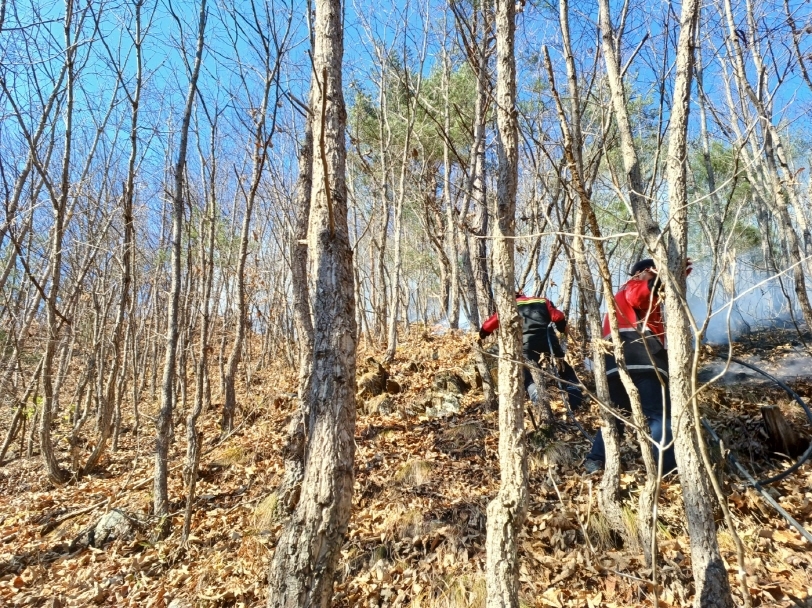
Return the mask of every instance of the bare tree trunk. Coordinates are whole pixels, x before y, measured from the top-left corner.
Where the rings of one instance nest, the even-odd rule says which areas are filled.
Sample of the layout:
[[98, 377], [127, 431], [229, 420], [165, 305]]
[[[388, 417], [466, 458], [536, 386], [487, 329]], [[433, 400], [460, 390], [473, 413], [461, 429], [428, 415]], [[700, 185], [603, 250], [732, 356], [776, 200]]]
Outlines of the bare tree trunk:
[[24, 421], [26, 406], [38, 383], [43, 362], [42, 357], [36, 369], [29, 382], [27, 389], [23, 396], [19, 401], [10, 426], [5, 439], [0, 450], [0, 466], [2, 464], [8, 449], [15, 438], [18, 430], [22, 427], [24, 436]]
[[[740, 95], [748, 98], [755, 108], [762, 128], [764, 158], [763, 162], [771, 191], [772, 209], [778, 213], [780, 229], [787, 245], [789, 260], [794, 264], [793, 273], [795, 293], [805, 321], [808, 327], [812, 327], [812, 303], [807, 292], [804, 259], [805, 248], [795, 229], [794, 223], [789, 211], [787, 200], [789, 198], [796, 210], [796, 218], [803, 229], [805, 223], [802, 206], [797, 198], [792, 176], [785, 160], [778, 131], [773, 124], [767, 104], [762, 97], [763, 75], [765, 71], [758, 48], [754, 49], [753, 56], [760, 83], [755, 89], [749, 82], [744, 61], [744, 57], [738, 37], [730, 0], [725, 0], [724, 7], [729, 37], [725, 38], [732, 56], [734, 72]], [[755, 33], [756, 27], [753, 22], [752, 7], [748, 2], [748, 20], [750, 39], [756, 41]]]
[[72, 1], [68, 0], [64, 22], [67, 84], [65, 107], [65, 140], [59, 193], [51, 192], [54, 215], [54, 223], [51, 239], [51, 268], [50, 272], [51, 288], [46, 299], [48, 335], [42, 369], [43, 400], [39, 434], [42, 456], [49, 477], [53, 483], [65, 483], [69, 476], [68, 472], [60, 466], [54, 453], [51, 435], [55, 402], [57, 398], [53, 384], [53, 363], [59, 338], [59, 331], [64, 320], [57, 307], [62, 276], [63, 243], [66, 226], [66, 210], [69, 194], [74, 102], [75, 68], [76, 47], [73, 40], [74, 17]]
[[688, 307], [685, 301], [686, 291], [685, 273], [688, 241], [687, 186], [687, 139], [691, 89], [694, 63], [694, 47], [697, 34], [700, 5], [698, 0], [686, 0], [682, 5], [676, 60], [676, 71], [670, 120], [666, 176], [669, 189], [669, 237], [667, 241], [667, 256], [668, 278], [665, 282], [670, 387], [676, 456], [683, 489], [683, 499], [691, 542], [692, 566], [696, 589], [694, 606], [727, 608], [734, 606], [726, 569], [719, 551], [713, 514], [712, 500], [707, 491], [711, 484], [699, 454], [697, 427], [692, 406], [692, 367], [694, 348]]
[[260, 184], [267, 154], [266, 147], [270, 142], [265, 133], [266, 118], [271, 87], [275, 74], [269, 71], [265, 75], [262, 103], [257, 110], [258, 116], [253, 139], [252, 173], [241, 230], [236, 276], [237, 305], [236, 316], [236, 332], [225, 368], [224, 377], [224, 401], [220, 432], [225, 435], [233, 429], [236, 401], [235, 384], [237, 369], [241, 356], [245, 334], [246, 318], [245, 267], [248, 251], [249, 235], [252, 214], [258, 188]]
[[666, 306], [669, 322], [667, 329], [672, 419], [678, 422], [674, 431], [676, 456], [683, 489], [683, 497], [691, 540], [692, 566], [696, 587], [695, 606], [700, 607], [733, 606], [727, 575], [720, 555], [713, 517], [709, 478], [700, 462], [690, 400], [690, 369], [693, 352], [687, 308], [684, 304], [687, 235], [686, 150], [688, 116], [694, 56], [694, 46], [699, 8], [697, 0], [690, 0], [682, 5], [681, 24], [677, 53], [676, 74], [669, 129], [670, 133], [667, 166], [667, 178], [669, 185], [669, 235], [667, 248], [661, 237], [661, 232], [643, 195], [642, 178], [625, 102], [622, 78], [614, 44], [614, 33], [611, 26], [608, 0], [601, 0], [600, 5], [603, 48], [613, 106], [618, 124], [623, 159], [629, 184], [631, 207], [638, 231], [646, 245], [658, 261], [657, 267], [668, 271], [663, 273], [666, 295]]
[[477, 89], [475, 103], [474, 141], [471, 154], [472, 162], [469, 168], [471, 174], [469, 196], [474, 204], [474, 217], [470, 223], [472, 233], [468, 240], [470, 257], [479, 314], [481, 318], [487, 318], [495, 308], [488, 269], [487, 237], [488, 233], [488, 217], [485, 178], [485, 138], [488, 85], [485, 33], [483, 35], [482, 48], [477, 50], [480, 56], [477, 74]]
[[214, 271], [214, 261], [217, 207], [216, 187], [217, 163], [215, 144], [217, 132], [215, 114], [211, 127], [211, 136], [209, 190], [206, 199], [206, 212], [201, 222], [201, 236], [200, 261], [203, 275], [200, 311], [200, 340], [198, 348], [198, 357], [195, 374], [195, 390], [194, 405], [187, 419], [187, 452], [184, 475], [187, 486], [187, 495], [182, 534], [184, 542], [189, 536], [191, 527], [196, 484], [202, 438], [202, 433], [197, 430], [197, 422], [204, 409], [205, 401], [205, 385], [208, 374], [209, 337], [211, 310], [211, 296]]
[[[407, 96], [407, 119], [406, 130], [401, 157], [401, 162], [397, 196], [395, 203], [394, 234], [394, 258], [391, 297], [389, 308], [388, 330], [387, 337], [387, 349], [383, 358], [383, 363], [391, 363], [394, 358], [397, 345], [397, 325], [399, 318], [399, 290], [401, 282], [402, 258], [402, 217], [406, 194], [406, 185], [407, 171], [411, 160], [413, 132], [423, 79], [422, 75], [428, 39], [428, 30], [424, 29], [424, 35], [422, 47], [419, 51], [419, 67], [417, 71], [415, 83], [409, 83], [409, 70], [404, 56], [403, 77], [405, 81], [404, 86]], [[388, 121], [388, 117], [383, 115], [382, 120]], [[408, 309], [404, 314], [408, 320]], [[387, 128], [388, 133], [392, 130]]]
[[[172, 195], [173, 210], [172, 233], [170, 298], [167, 323], [167, 340], [161, 394], [161, 406], [156, 423], [156, 444], [153, 499], [153, 511], [156, 516], [165, 517], [168, 513], [169, 502], [167, 485], [168, 477], [168, 456], [173, 410], [176, 398], [175, 391], [176, 359], [179, 334], [179, 305], [181, 285], [181, 264], [182, 226], [184, 214], [184, 176], [187, 152], [189, 128], [203, 53], [205, 28], [207, 17], [207, 0], [201, 0], [198, 19], [198, 30], [194, 63], [192, 68], [181, 126], [178, 153], [174, 168], [174, 183]], [[159, 532], [160, 535], [168, 532], [168, 520]]]
[[514, 286], [514, 247], [516, 196], [518, 172], [518, 125], [516, 105], [516, 68], [514, 52], [515, 20], [515, 3], [511, 0], [496, 0], [497, 75], [496, 98], [498, 131], [497, 149], [499, 164], [495, 232], [493, 247], [495, 297], [500, 320], [499, 339], [501, 357], [499, 361], [499, 437], [500, 487], [498, 495], [488, 504], [486, 550], [487, 604], [488, 608], [519, 606], [518, 547], [518, 534], [526, 512], [527, 490], [527, 468], [524, 435], [524, 392], [522, 384], [522, 322], [517, 310]]
[[269, 575], [269, 607], [329, 606], [332, 599], [333, 578], [349, 521], [354, 477], [355, 383], [356, 331], [354, 308], [352, 258], [348, 238], [344, 137], [346, 118], [342, 85], [343, 29], [342, 3], [338, 0], [317, 0], [315, 4], [313, 67], [311, 81], [314, 145], [311, 204], [308, 237], [310, 292], [314, 302], [314, 340], [311, 388], [307, 396], [307, 446], [301, 497], [277, 544]]
[[[132, 280], [132, 255], [134, 244], [134, 231], [133, 208], [137, 158], [138, 154], [138, 124], [142, 79], [142, 54], [141, 13], [142, 3], [138, 0], [135, 5], [135, 31], [134, 44], [136, 51], [136, 68], [135, 89], [131, 97], [130, 155], [128, 165], [127, 179], [124, 188], [122, 204], [122, 215], [124, 226], [124, 238], [121, 263], [121, 290], [119, 296], [119, 304], [112, 338], [113, 356], [112, 365], [104, 391], [103, 413], [101, 417], [100, 436], [82, 471], [83, 475], [91, 472], [102, 457], [112, 430], [110, 426], [113, 410], [120, 410], [120, 403], [116, 398], [121, 362], [124, 355], [123, 338], [130, 297], [130, 287]], [[120, 391], [119, 398], [124, 393]]]
[[304, 471], [304, 460], [306, 443], [305, 426], [310, 417], [309, 411], [313, 356], [313, 325], [307, 278], [308, 252], [307, 240], [312, 188], [313, 158], [313, 99], [311, 95], [309, 110], [305, 117], [305, 137], [299, 155], [299, 172], [296, 195], [296, 223], [291, 255], [292, 261], [292, 281], [294, 322], [298, 339], [299, 390], [297, 407], [288, 426], [287, 443], [284, 450], [285, 466], [283, 479], [277, 492], [278, 502], [286, 513], [291, 513], [298, 503]]
[[[593, 350], [592, 354], [597, 398], [605, 406], [611, 405], [604, 350], [600, 340], [602, 336], [601, 315], [598, 297], [601, 288], [610, 307], [614, 303], [607, 259], [600, 240], [595, 241], [601, 287], [595, 285], [587, 256], [584, 236], [586, 231], [587, 219], [595, 237], [601, 236], [591, 204], [590, 194], [585, 183], [582, 149], [580, 91], [571, 43], [569, 21], [569, 4], [567, 0], [559, 0], [559, 15], [567, 72], [567, 78], [570, 101], [570, 118], [568, 122], [565, 109], [556, 89], [551, 63], [545, 47], [544, 56], [551, 88], [558, 111], [564, 142], [565, 155], [572, 177], [573, 196], [577, 201], [575, 211], [575, 237], [572, 244], [574, 266], [568, 259], [568, 264], [579, 284], [580, 297], [587, 312], [587, 321], [592, 340]], [[613, 414], [608, 409], [602, 408], [602, 432], [605, 448], [605, 469], [601, 484], [600, 504], [603, 514], [614, 531], [628, 538], [628, 532], [624, 522], [620, 494], [620, 438]], [[608, 126], [608, 120], [603, 126], [605, 132]]]
[[450, 265], [449, 290], [448, 301], [443, 302], [447, 316], [450, 329], [455, 329], [459, 328], [460, 300], [460, 286], [458, 244], [458, 230], [454, 204], [451, 194], [451, 168], [449, 144], [451, 129], [449, 90], [450, 62], [444, 39], [443, 56], [443, 77], [442, 82], [444, 98], [443, 113], [443, 127], [445, 134], [443, 141], [443, 202], [446, 214], [446, 228], [445, 237], [447, 253]]

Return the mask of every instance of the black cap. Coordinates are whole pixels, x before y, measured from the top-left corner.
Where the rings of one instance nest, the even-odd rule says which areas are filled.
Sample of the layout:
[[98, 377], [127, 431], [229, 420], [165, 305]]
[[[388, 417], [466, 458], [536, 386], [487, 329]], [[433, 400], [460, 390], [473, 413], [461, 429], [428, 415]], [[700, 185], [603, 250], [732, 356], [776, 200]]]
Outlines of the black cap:
[[629, 273], [632, 277], [638, 273], [651, 268], [655, 268], [656, 270], [656, 265], [653, 259], [648, 258], [639, 261], [632, 266]]

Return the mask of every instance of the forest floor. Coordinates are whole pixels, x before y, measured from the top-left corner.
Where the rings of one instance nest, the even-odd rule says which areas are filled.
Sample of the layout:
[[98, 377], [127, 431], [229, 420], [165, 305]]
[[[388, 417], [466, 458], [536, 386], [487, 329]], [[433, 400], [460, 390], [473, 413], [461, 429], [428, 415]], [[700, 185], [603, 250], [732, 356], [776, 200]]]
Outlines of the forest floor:
[[[202, 417], [204, 441], [191, 539], [184, 547], [180, 542], [185, 496], [180, 470], [185, 454], [185, 429], [178, 427], [171, 455], [172, 534], [165, 540], [151, 541], [156, 523], [150, 519], [153, 427], [150, 419], [136, 432], [128, 419], [116, 453], [108, 453], [98, 473], [59, 488], [48, 482], [39, 457], [20, 458], [14, 449], [0, 471], [0, 605], [57, 607], [101, 605], [185, 608], [192, 606], [263, 606], [267, 596], [267, 568], [282, 525], [274, 492], [281, 480], [286, 426], [294, 406], [295, 372], [281, 366], [261, 372], [241, 395], [242, 423], [226, 441], [219, 441], [217, 406]], [[334, 606], [484, 607], [485, 511], [498, 486], [497, 413], [484, 410], [481, 390], [460, 384], [459, 411], [440, 418], [428, 417], [438, 385], [453, 377], [471, 381], [472, 340], [469, 334], [414, 331], [403, 342], [388, 372], [401, 390], [377, 409], [391, 414], [359, 413], [356, 431], [356, 477], [349, 536], [343, 548]], [[553, 409], [559, 419], [554, 432], [529, 435], [530, 502], [520, 541], [521, 598], [525, 607], [653, 606], [654, 589], [639, 546], [620, 546], [598, 511], [597, 496], [600, 475], [585, 475], [580, 465], [589, 443], [565, 417], [557, 389], [552, 389]], [[751, 489], [728, 469], [723, 480], [738, 533], [745, 545], [747, 581], [753, 606], [812, 606], [812, 547]], [[702, 410], [732, 450], [756, 476], [763, 477], [789, 466], [766, 447], [759, 405], [778, 405], [797, 428], [811, 434], [802, 411], [780, 389], [750, 377], [734, 376], [702, 393]], [[660, 606], [689, 606], [693, 595], [689, 544], [678, 481], [672, 475], [663, 481], [658, 514]], [[812, 374], [808, 358], [789, 333], [765, 332], [736, 347], [736, 354], [779, 371]], [[808, 464], [787, 479], [771, 486], [770, 492], [793, 517], [812, 530], [812, 465]], [[136, 527], [129, 536], [96, 548], [73, 542], [112, 509], [122, 510]], [[635, 526], [634, 510], [645, 473], [631, 433], [624, 440], [622, 486], [628, 502], [628, 526]], [[738, 605], [742, 603], [734, 541], [723, 528], [718, 537]], [[789, 376], [785, 379], [804, 397], [812, 397], [812, 378]], [[594, 404], [578, 418], [591, 433], [599, 426], [599, 410]], [[806, 366], [790, 364], [802, 356]]]

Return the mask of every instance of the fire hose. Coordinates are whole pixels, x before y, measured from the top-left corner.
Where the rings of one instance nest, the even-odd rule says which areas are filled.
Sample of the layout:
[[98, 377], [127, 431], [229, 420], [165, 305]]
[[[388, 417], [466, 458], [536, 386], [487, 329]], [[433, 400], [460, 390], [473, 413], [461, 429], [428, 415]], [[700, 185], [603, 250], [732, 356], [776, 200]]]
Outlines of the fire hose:
[[[803, 409], [811, 425], [812, 423], [812, 411], [803, 399], [794, 390], [781, 380], [756, 366], [734, 357], [729, 358], [721, 355], [716, 355], [721, 359], [732, 362], [752, 370], [767, 378], [788, 393]], [[812, 441], [805, 451], [800, 457], [797, 462], [782, 472], [773, 476], [758, 481], [757, 483], [761, 485], [766, 485], [771, 484], [786, 478], [796, 471], [807, 462], [812, 454]]]
[[[812, 534], [801, 524], [788, 513], [766, 490], [759, 481], [755, 480], [730, 451], [727, 456], [731, 463], [737, 468], [739, 472], [748, 482], [761, 496], [770, 505], [792, 526], [808, 541], [812, 544]], [[704, 417], [701, 421], [703, 426], [712, 438], [721, 446], [721, 440]]]

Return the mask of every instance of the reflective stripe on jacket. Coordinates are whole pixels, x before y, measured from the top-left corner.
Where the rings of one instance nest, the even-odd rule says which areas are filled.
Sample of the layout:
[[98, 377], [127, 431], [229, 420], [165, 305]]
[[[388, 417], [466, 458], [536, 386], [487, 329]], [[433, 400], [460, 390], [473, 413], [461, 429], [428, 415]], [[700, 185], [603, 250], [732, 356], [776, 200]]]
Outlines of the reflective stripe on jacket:
[[[548, 352], [549, 348], [547, 329], [549, 324], [553, 323], [559, 331], [563, 332], [566, 327], [566, 319], [563, 313], [555, 307], [553, 303], [545, 298], [538, 297], [518, 296], [517, 301], [517, 307], [523, 323], [523, 345], [526, 356], [530, 351], [539, 352]], [[495, 313], [483, 323], [482, 330], [487, 334], [493, 333], [499, 326], [499, 316]]]
[[[631, 279], [614, 295], [617, 311], [617, 322], [623, 349], [626, 366], [629, 372], [650, 372], [656, 369], [666, 376], [668, 375], [667, 351], [664, 344], [665, 332], [662, 316], [660, 299], [651, 290], [648, 281], [640, 279]], [[607, 375], [618, 374], [616, 359], [611, 355], [605, 355]], [[603, 339], [611, 340], [608, 314], [604, 314], [603, 323]]]

